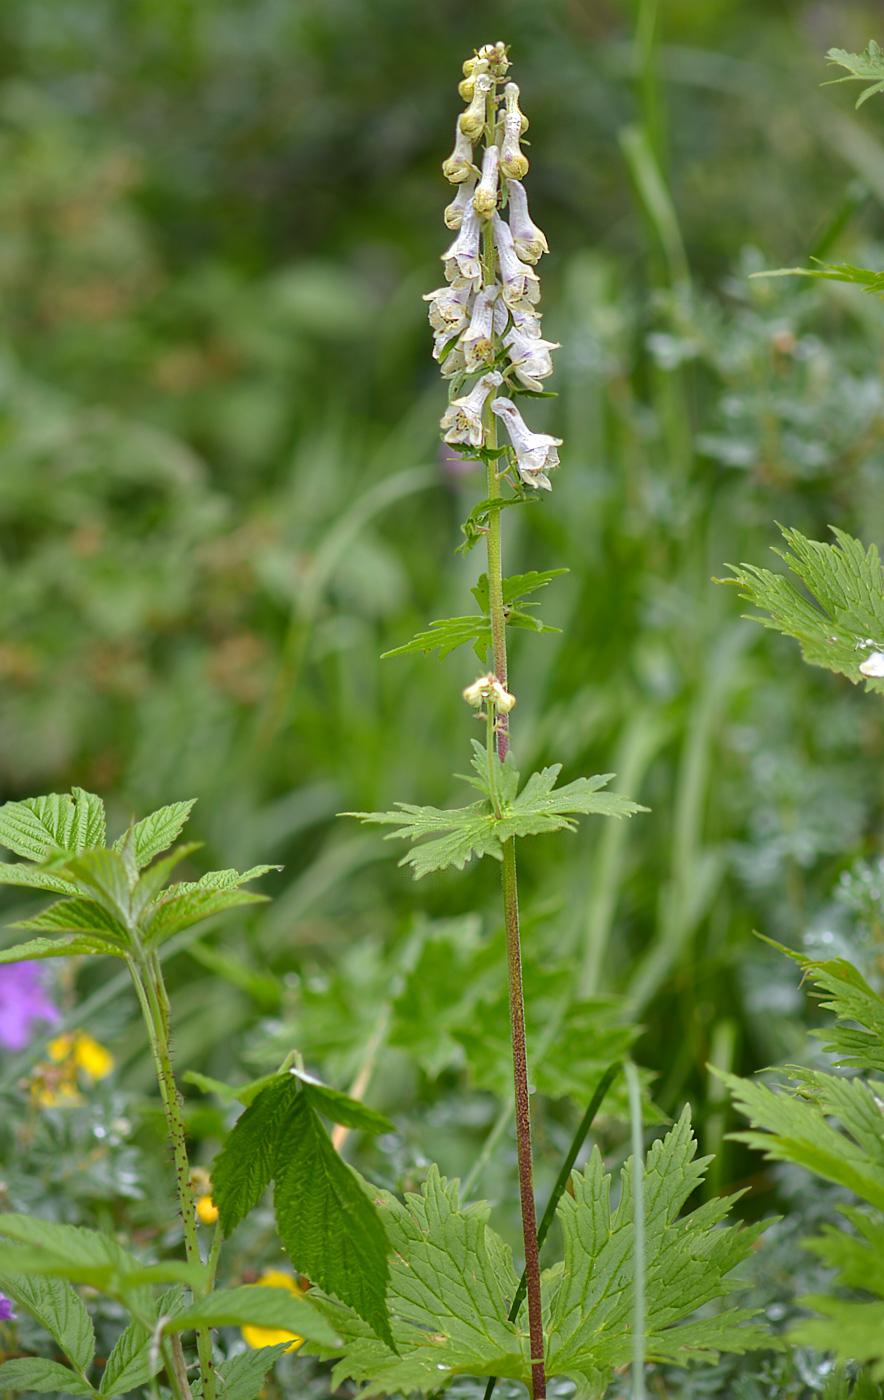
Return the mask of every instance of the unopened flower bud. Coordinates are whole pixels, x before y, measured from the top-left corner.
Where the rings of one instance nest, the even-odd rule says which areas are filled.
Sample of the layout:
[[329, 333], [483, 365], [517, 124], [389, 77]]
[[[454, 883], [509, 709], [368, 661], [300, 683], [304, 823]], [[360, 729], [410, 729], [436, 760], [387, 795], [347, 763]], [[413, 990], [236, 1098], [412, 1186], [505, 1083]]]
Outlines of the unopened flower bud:
[[480, 219], [487, 220], [492, 216], [497, 208], [499, 151], [498, 145], [489, 145], [484, 152], [481, 179], [473, 197], [473, 207]]
[[458, 87], [459, 94], [465, 102], [469, 102], [473, 98], [475, 89], [475, 81], [478, 74], [489, 72], [489, 64], [487, 59], [474, 58], [466, 61], [463, 66], [465, 77]]
[[550, 250], [544, 233], [532, 222], [528, 209], [527, 196], [523, 185], [517, 180], [510, 179], [507, 186], [509, 205], [509, 222], [517, 255], [527, 263], [536, 264], [542, 254]]
[[477, 709], [489, 702], [499, 713], [508, 714], [516, 704], [516, 697], [505, 688], [493, 673], [489, 672], [464, 689], [463, 696], [467, 703]]
[[472, 157], [472, 142], [458, 122], [456, 127], [455, 144], [452, 153], [442, 164], [443, 173], [450, 183], [459, 184], [469, 179], [475, 172]]
[[488, 62], [492, 71], [497, 78], [503, 78], [511, 66], [507, 56], [506, 44], [502, 41], [484, 46], [478, 51], [478, 58]]
[[459, 118], [459, 130], [473, 142], [477, 141], [484, 128], [486, 119], [486, 99], [494, 87], [494, 80], [489, 73], [476, 74], [473, 96], [468, 106]]
[[466, 207], [471, 203], [476, 186], [476, 176], [473, 175], [465, 181], [459, 184], [455, 198], [445, 209], [443, 214], [444, 224], [450, 229], [455, 230], [460, 229]]
[[519, 90], [516, 84], [508, 83], [505, 90], [506, 111], [504, 115], [504, 131], [500, 155], [500, 170], [508, 179], [521, 180], [528, 173], [529, 162], [521, 150], [520, 137], [528, 124], [518, 106]]

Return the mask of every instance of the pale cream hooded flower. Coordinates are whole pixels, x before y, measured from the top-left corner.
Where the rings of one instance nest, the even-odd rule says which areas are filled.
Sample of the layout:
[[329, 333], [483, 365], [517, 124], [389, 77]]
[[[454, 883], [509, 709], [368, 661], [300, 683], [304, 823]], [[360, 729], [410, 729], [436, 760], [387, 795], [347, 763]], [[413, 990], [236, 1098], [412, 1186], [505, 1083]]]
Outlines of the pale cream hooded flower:
[[522, 184], [518, 180], [510, 179], [507, 186], [509, 203], [509, 223], [517, 254], [522, 260], [531, 264], [536, 264], [542, 254], [549, 251], [548, 243], [545, 235], [531, 220], [528, 208], [527, 195]]
[[559, 343], [549, 342], [525, 331], [514, 325], [502, 340], [507, 350], [515, 374], [524, 387], [537, 392], [543, 391], [540, 381], [553, 373], [551, 351], [560, 347]]
[[507, 84], [504, 90], [506, 109], [503, 120], [504, 130], [500, 154], [500, 169], [507, 179], [520, 180], [527, 174], [530, 164], [521, 149], [520, 138], [528, 126], [528, 122], [519, 109], [519, 87], [513, 82]]
[[480, 237], [481, 230], [480, 221], [472, 206], [468, 206], [464, 213], [462, 222], [456, 238], [442, 256], [445, 278], [456, 285], [461, 279], [471, 283], [477, 291], [481, 280], [481, 266], [479, 257]]
[[474, 87], [473, 94], [468, 106], [458, 119], [459, 130], [473, 142], [477, 140], [485, 127], [486, 115], [486, 99], [493, 89], [494, 81], [489, 72], [474, 73]]
[[446, 206], [443, 216], [446, 227], [452, 230], [458, 230], [461, 226], [464, 214], [468, 206], [471, 205], [478, 177], [474, 174], [465, 181], [459, 185], [455, 199]]
[[522, 262], [517, 255], [510, 226], [496, 213], [493, 217], [494, 240], [497, 251], [503, 290], [503, 298], [507, 306], [511, 309], [524, 301], [535, 304], [540, 300], [540, 288], [538, 276], [530, 265]]
[[484, 152], [481, 179], [473, 197], [473, 208], [482, 220], [490, 219], [497, 208], [498, 194], [499, 148], [495, 145], [489, 145]]
[[469, 327], [461, 337], [460, 344], [465, 356], [468, 373], [474, 373], [492, 361], [494, 353], [493, 334], [495, 305], [499, 298], [501, 289], [499, 285], [495, 284], [479, 293], [475, 300]]
[[451, 154], [442, 164], [442, 172], [450, 183], [458, 184], [467, 180], [476, 173], [473, 161], [473, 144], [469, 137], [462, 129], [459, 119], [456, 128], [454, 149]]
[[446, 285], [424, 295], [423, 299], [429, 303], [428, 316], [431, 327], [437, 334], [458, 333], [468, 324], [473, 293], [471, 284], [463, 282], [457, 285]]
[[444, 432], [444, 441], [453, 444], [462, 442], [474, 447], [481, 447], [484, 440], [483, 411], [490, 392], [502, 384], [502, 376], [496, 371], [485, 375], [478, 381], [469, 394], [453, 400], [443, 415], [440, 425]]
[[522, 481], [531, 486], [550, 490], [551, 486], [546, 472], [559, 465], [558, 448], [563, 441], [548, 434], [532, 432], [525, 423], [512, 399], [497, 397], [490, 405], [492, 411], [505, 425], [516, 455], [516, 466]]

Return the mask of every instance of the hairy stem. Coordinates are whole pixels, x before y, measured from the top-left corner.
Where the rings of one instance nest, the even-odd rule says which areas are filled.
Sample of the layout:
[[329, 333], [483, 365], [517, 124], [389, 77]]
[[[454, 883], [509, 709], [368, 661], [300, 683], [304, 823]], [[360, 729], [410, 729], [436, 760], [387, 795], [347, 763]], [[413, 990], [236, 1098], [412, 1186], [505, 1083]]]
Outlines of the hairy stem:
[[[168, 1034], [168, 999], [158, 960], [146, 960], [144, 966], [138, 967], [133, 959], [129, 959], [129, 968], [145, 1021], [172, 1148], [177, 1193], [182, 1218], [186, 1259], [190, 1265], [201, 1266], [201, 1260], [193, 1194], [190, 1182], [190, 1166], [186, 1144], [186, 1132], [181, 1105], [170, 1057]], [[203, 1384], [204, 1400], [216, 1400], [215, 1372], [210, 1329], [201, 1327], [197, 1332], [197, 1347]]]

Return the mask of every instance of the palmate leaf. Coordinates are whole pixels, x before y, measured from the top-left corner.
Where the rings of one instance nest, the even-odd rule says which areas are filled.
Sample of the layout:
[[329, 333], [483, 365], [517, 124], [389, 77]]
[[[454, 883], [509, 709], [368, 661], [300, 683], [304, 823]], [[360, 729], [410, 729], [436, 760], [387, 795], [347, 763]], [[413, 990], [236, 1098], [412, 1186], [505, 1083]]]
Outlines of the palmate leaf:
[[487, 799], [456, 810], [400, 803], [396, 811], [372, 813], [348, 812], [343, 814], [368, 822], [396, 827], [385, 839], [405, 839], [418, 844], [398, 863], [410, 866], [415, 879], [451, 866], [461, 870], [474, 855], [503, 859], [502, 843], [511, 838], [577, 827], [570, 817], [590, 813], [624, 817], [646, 809], [619, 794], [598, 791], [615, 775], [581, 778], [556, 790], [555, 783], [562, 766], [558, 763], [531, 775], [521, 792], [517, 793], [519, 775], [509, 755], [503, 765], [494, 753], [491, 757], [501, 815], [497, 817], [492, 807], [487, 753], [484, 746], [473, 740], [475, 755], [472, 763], [476, 776], [465, 779], [485, 793]]
[[820, 990], [816, 995], [823, 1009], [832, 1012], [837, 1019], [834, 1025], [811, 1032], [823, 1041], [823, 1049], [837, 1057], [834, 1062], [836, 1066], [884, 1073], [884, 998], [872, 988], [855, 966], [844, 959], [817, 961], [768, 939], [771, 945], [793, 959]]
[[856, 103], [856, 108], [860, 107], [869, 97], [884, 90], [884, 51], [873, 39], [862, 54], [858, 55], [836, 48], [830, 49], [826, 55], [830, 64], [842, 66], [848, 70], [848, 76], [830, 80], [829, 85], [853, 81], [867, 81], [871, 79], [871, 84], [862, 91]]
[[438, 648], [441, 660], [452, 651], [465, 643], [472, 643], [479, 659], [484, 662], [491, 639], [491, 620], [485, 616], [464, 616], [432, 621], [428, 629], [419, 633], [409, 642], [382, 654], [382, 659], [419, 652], [427, 655]]
[[[268, 1085], [241, 1115], [213, 1167], [213, 1196], [225, 1235], [229, 1233], [259, 1201], [271, 1179], [274, 1183], [274, 1203], [280, 1234], [293, 1265], [321, 1287], [350, 1305], [376, 1335], [393, 1345], [386, 1302], [388, 1240], [367, 1186], [336, 1152], [317, 1114], [354, 1119], [360, 1106], [345, 1096], [283, 1072]], [[391, 1126], [381, 1115], [372, 1115], [370, 1132]]]
[[808, 540], [796, 530], [781, 529], [790, 551], [777, 551], [813, 596], [808, 600], [786, 577], [752, 565], [731, 566], [736, 578], [723, 581], [740, 587], [741, 595], [768, 615], [754, 618], [766, 627], [798, 639], [805, 660], [847, 677], [856, 685], [864, 681], [868, 689], [884, 694], [884, 678], [867, 677], [859, 669], [872, 653], [884, 650], [884, 590], [879, 553], [873, 544], [865, 552], [860, 542], [833, 526], [837, 544], [830, 545]]
[[[518, 1283], [509, 1250], [488, 1225], [488, 1204], [460, 1207], [457, 1182], [447, 1183], [433, 1166], [421, 1193], [399, 1201], [382, 1191], [378, 1201], [392, 1245], [389, 1300], [399, 1357], [394, 1356], [353, 1314], [317, 1298], [345, 1339], [339, 1352], [315, 1346], [306, 1349], [326, 1357], [339, 1356], [332, 1377], [333, 1386], [349, 1378], [366, 1385], [362, 1395], [436, 1391], [457, 1375], [497, 1375], [530, 1384], [530, 1358], [525, 1304], [514, 1324], [506, 1316]], [[648, 1244], [647, 1303], [649, 1356], [661, 1359], [714, 1361], [721, 1350], [740, 1351], [770, 1345], [768, 1333], [747, 1323], [752, 1314], [735, 1309], [698, 1321], [681, 1321], [696, 1308], [731, 1291], [725, 1277], [749, 1252], [762, 1226], [717, 1228], [730, 1203], [717, 1198], [681, 1220], [677, 1213], [702, 1177], [703, 1162], [694, 1162], [695, 1145], [686, 1113], [675, 1129], [649, 1152], [645, 1183]], [[597, 1150], [586, 1172], [573, 1177], [575, 1196], [563, 1195], [557, 1210], [567, 1248], [564, 1262], [544, 1274], [543, 1288], [547, 1333], [547, 1375], [570, 1375], [585, 1396], [602, 1396], [616, 1368], [631, 1361], [633, 1308], [631, 1163], [623, 1169], [623, 1196], [615, 1213], [608, 1207], [609, 1184]]]

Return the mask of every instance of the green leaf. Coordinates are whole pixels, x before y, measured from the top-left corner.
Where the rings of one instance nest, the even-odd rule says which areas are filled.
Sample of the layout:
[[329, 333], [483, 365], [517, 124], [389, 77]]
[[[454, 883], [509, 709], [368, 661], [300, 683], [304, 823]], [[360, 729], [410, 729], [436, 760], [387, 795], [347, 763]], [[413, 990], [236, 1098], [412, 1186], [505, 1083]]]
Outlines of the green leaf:
[[848, 76], [832, 80], [825, 85], [834, 85], [845, 82], [873, 80], [870, 86], [863, 90], [856, 102], [857, 109], [871, 96], [884, 90], [884, 50], [872, 39], [864, 52], [859, 55], [835, 48], [830, 49], [826, 55], [830, 64], [841, 66], [848, 70]]
[[72, 881], [38, 866], [13, 863], [0, 863], [0, 884], [5, 884], [35, 888], [69, 895], [72, 888]]
[[[554, 578], [570, 572], [565, 567], [546, 571], [530, 571], [524, 574], [506, 577], [502, 579], [503, 600], [505, 608], [510, 607], [526, 596], [544, 587]], [[484, 614], [488, 614], [490, 610], [488, 577], [486, 573], [482, 573], [471, 591]]]
[[224, 891], [235, 890], [240, 886], [273, 871], [279, 871], [284, 868], [279, 865], [258, 865], [244, 872], [240, 872], [234, 869], [229, 869], [208, 872], [195, 882], [180, 883], [170, 889], [169, 894], [185, 894], [203, 891]]
[[80, 1297], [66, 1280], [48, 1277], [31, 1277], [11, 1272], [0, 1274], [0, 1290], [28, 1313], [45, 1330], [79, 1370], [85, 1371], [94, 1359], [95, 1339], [91, 1319]]
[[329, 1346], [337, 1345], [340, 1339], [326, 1317], [305, 1298], [296, 1297], [288, 1288], [254, 1284], [226, 1289], [218, 1289], [190, 1304], [165, 1324], [164, 1331], [183, 1331], [195, 1327], [239, 1326], [252, 1325], [268, 1328], [280, 1328]]
[[183, 1080], [193, 1084], [205, 1093], [213, 1093], [219, 1097], [223, 1103], [229, 1104], [237, 1101], [248, 1107], [262, 1090], [279, 1077], [277, 1073], [266, 1075], [242, 1085], [234, 1086], [212, 1078], [196, 1071], [186, 1071], [182, 1076]]
[[0, 843], [16, 854], [40, 862], [59, 849], [76, 853], [105, 844], [104, 808], [100, 798], [75, 787], [70, 794], [51, 794], [18, 802], [8, 802], [0, 808]]
[[753, 618], [767, 628], [798, 639], [805, 661], [848, 677], [854, 684], [865, 682], [867, 688], [884, 694], [884, 678], [864, 676], [859, 667], [873, 652], [884, 651], [884, 589], [878, 549], [873, 545], [865, 552], [860, 542], [834, 527], [837, 544], [828, 545], [808, 540], [796, 530], [781, 529], [792, 552], [776, 550], [813, 596], [808, 600], [785, 576], [752, 565], [730, 566], [736, 578], [723, 581], [740, 588], [742, 596], [769, 615]]
[[537, 493], [530, 494], [526, 491], [513, 497], [505, 498], [486, 498], [477, 504], [461, 527], [462, 532], [465, 536], [464, 542], [456, 548], [456, 553], [467, 554], [487, 533], [491, 514], [511, 506], [529, 504], [537, 501], [538, 497]]
[[850, 283], [862, 286], [868, 294], [884, 295], [884, 271], [856, 267], [848, 264], [832, 265], [815, 260], [819, 265], [811, 269], [798, 267], [774, 269], [750, 274], [751, 277], [761, 278], [766, 277], [799, 276]]
[[331, 1120], [355, 1130], [374, 1134], [395, 1132], [395, 1125], [383, 1115], [340, 1091], [326, 1085], [296, 1070], [294, 1072], [301, 1081], [309, 1101], [315, 1110]]
[[276, 1361], [287, 1350], [288, 1342], [241, 1353], [220, 1364], [216, 1371], [222, 1383], [218, 1393], [225, 1400], [256, 1400], [263, 1387], [265, 1377]]
[[499, 838], [503, 840], [513, 836], [524, 836], [565, 829], [574, 831], [577, 824], [569, 819], [572, 815], [593, 813], [620, 817], [629, 816], [647, 809], [616, 793], [604, 793], [599, 791], [614, 775], [610, 774], [578, 779], [556, 790], [555, 783], [563, 765], [555, 764], [531, 775], [523, 789], [506, 809], [498, 827]]
[[484, 662], [491, 639], [491, 628], [489, 619], [485, 617], [466, 616], [439, 620], [430, 623], [429, 629], [419, 633], [409, 642], [382, 654], [381, 659], [418, 652], [427, 654], [438, 648], [441, 660], [459, 646], [471, 642], [480, 660]]
[[213, 1201], [218, 1209], [224, 1235], [228, 1237], [243, 1218], [259, 1203], [275, 1172], [277, 1146], [281, 1131], [298, 1091], [297, 1083], [290, 1074], [279, 1074], [260, 1092], [237, 1121], [212, 1168]]
[[366, 1183], [339, 1157], [306, 1094], [300, 1093], [293, 1104], [277, 1149], [274, 1196], [278, 1227], [285, 1247], [296, 1269], [355, 1310], [385, 1343], [394, 1347], [386, 1301], [389, 1242]]
[[[154, 1348], [152, 1335], [138, 1321], [132, 1321], [120, 1335], [107, 1360], [99, 1390], [101, 1397], [116, 1396], [127, 1393], [146, 1383], [163, 1368], [163, 1356]], [[154, 1310], [155, 1318], [175, 1316], [184, 1306], [183, 1287], [176, 1285], [160, 1298]]]
[[147, 1283], [180, 1281], [198, 1289], [204, 1279], [204, 1269], [174, 1260], [146, 1266], [124, 1250], [110, 1237], [88, 1229], [56, 1223], [12, 1213], [1, 1213], [0, 1218], [0, 1235], [18, 1243], [0, 1245], [0, 1272], [8, 1271], [33, 1276], [56, 1276], [95, 1287], [113, 1297], [123, 1297]]
[[[139, 869], [149, 865], [155, 856], [172, 845], [179, 835], [187, 821], [197, 799], [192, 799], [163, 807], [137, 823], [131, 829], [134, 846], [134, 854]], [[120, 852], [126, 839], [126, 833], [114, 843], [114, 851]]]
[[381, 813], [346, 812], [340, 815], [353, 816], [364, 822], [397, 826], [385, 839], [403, 838], [414, 842], [430, 836], [435, 838], [413, 849], [400, 861], [399, 865], [410, 865], [415, 879], [419, 879], [429, 873], [452, 866], [461, 870], [472, 857], [489, 855], [498, 860], [502, 859], [500, 841], [495, 830], [496, 820], [483, 801], [459, 809], [443, 810], [431, 806], [421, 807], [410, 804], [397, 804], [400, 810]]
[[53, 1361], [41, 1358], [22, 1358], [0, 1364], [0, 1391], [45, 1393], [52, 1392], [63, 1395], [98, 1395], [97, 1391], [71, 1369]]
[[[507, 1319], [508, 1303], [518, 1284], [509, 1251], [487, 1226], [489, 1206], [484, 1202], [464, 1208], [458, 1202], [458, 1182], [447, 1182], [433, 1165], [419, 1195], [408, 1194], [402, 1203], [385, 1190], [377, 1192], [377, 1204], [391, 1243], [389, 1300], [398, 1355], [376, 1338], [352, 1312], [328, 1308], [328, 1313], [345, 1337], [343, 1355], [332, 1373], [333, 1388], [349, 1378], [367, 1385], [361, 1395], [436, 1391], [458, 1375], [498, 1375], [526, 1381], [529, 1374], [528, 1345], [523, 1330]], [[340, 1355], [340, 1351], [308, 1345], [307, 1354]]]
[[0, 951], [0, 965], [29, 960], [38, 960], [57, 957], [71, 957], [85, 955], [110, 955], [123, 958], [125, 954], [118, 946], [93, 938], [81, 936], [54, 939], [38, 938]]
[[174, 885], [153, 908], [153, 912], [147, 921], [146, 944], [150, 947], [155, 947], [172, 935], [211, 916], [236, 907], [267, 901], [267, 896], [243, 890], [234, 889], [186, 888]]
[[80, 892], [93, 900], [114, 919], [128, 927], [132, 920], [131, 899], [132, 885], [122, 855], [108, 848], [90, 850], [69, 860], [62, 869], [75, 880]]
[[80, 897], [74, 897], [55, 903], [38, 915], [15, 923], [11, 927], [36, 931], [84, 933], [104, 942], [109, 942], [124, 950], [132, 946], [130, 936], [124, 924], [104, 907], [93, 900]]

